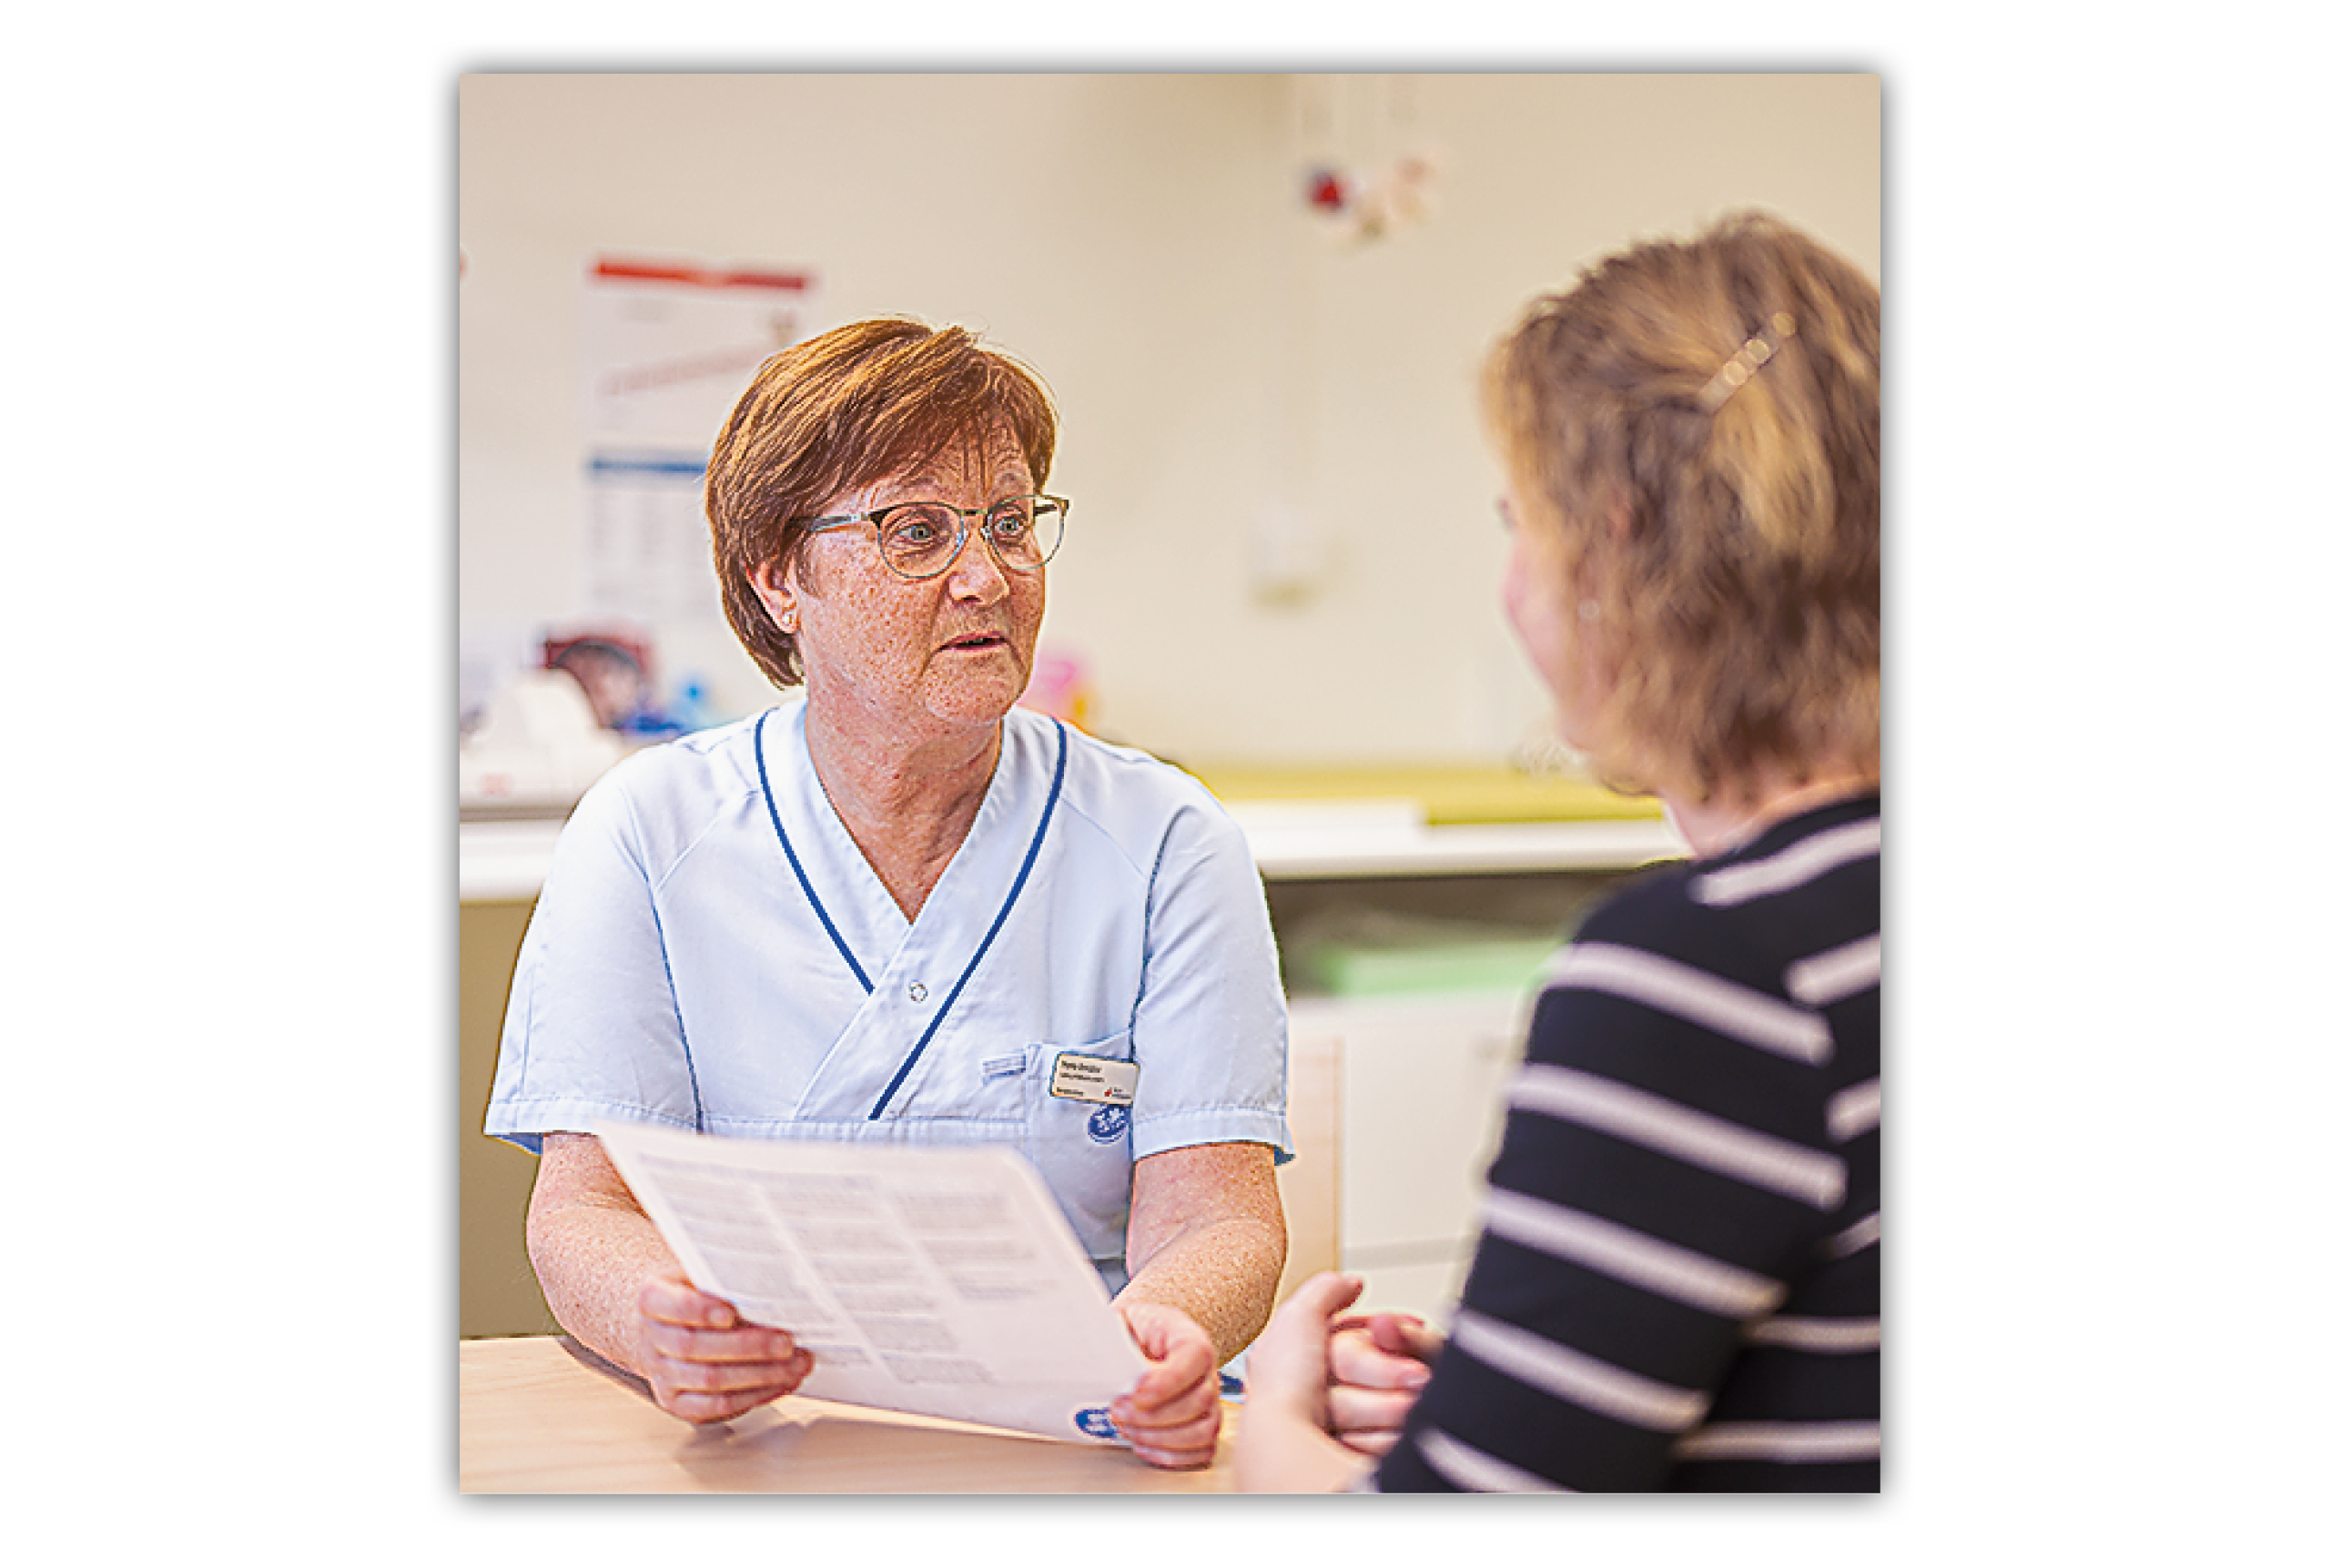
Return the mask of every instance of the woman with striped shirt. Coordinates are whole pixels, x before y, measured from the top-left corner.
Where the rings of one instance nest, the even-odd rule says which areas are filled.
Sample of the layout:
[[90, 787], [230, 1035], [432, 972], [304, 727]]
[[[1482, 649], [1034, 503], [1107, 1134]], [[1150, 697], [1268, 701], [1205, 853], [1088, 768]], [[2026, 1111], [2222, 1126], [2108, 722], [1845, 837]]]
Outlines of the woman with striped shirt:
[[1547, 974], [1492, 1171], [1479, 1249], [1447, 1335], [1392, 1314], [1350, 1315], [1361, 1281], [1326, 1273], [1302, 1286], [1256, 1343], [1236, 1466], [1245, 1490], [1876, 1490], [1879, 1483], [1879, 812], [1878, 294], [1859, 270], [1781, 222], [1749, 214], [1686, 243], [1646, 244], [1607, 260], [1564, 294], [1542, 299], [1489, 356], [1483, 392], [1514, 544], [1503, 590], [1508, 614], [1557, 705], [1561, 731], [1609, 780], [1660, 797], [1693, 859], [1640, 881], [1593, 913]]

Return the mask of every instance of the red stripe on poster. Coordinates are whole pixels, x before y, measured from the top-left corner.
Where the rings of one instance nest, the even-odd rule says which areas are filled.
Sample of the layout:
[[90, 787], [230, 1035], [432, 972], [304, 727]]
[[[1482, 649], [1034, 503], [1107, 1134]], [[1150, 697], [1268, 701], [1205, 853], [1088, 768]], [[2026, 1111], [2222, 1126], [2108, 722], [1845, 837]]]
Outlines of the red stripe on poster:
[[803, 292], [813, 285], [808, 274], [759, 269], [708, 267], [691, 264], [599, 256], [592, 273], [596, 277], [673, 282], [705, 287], [749, 287]]

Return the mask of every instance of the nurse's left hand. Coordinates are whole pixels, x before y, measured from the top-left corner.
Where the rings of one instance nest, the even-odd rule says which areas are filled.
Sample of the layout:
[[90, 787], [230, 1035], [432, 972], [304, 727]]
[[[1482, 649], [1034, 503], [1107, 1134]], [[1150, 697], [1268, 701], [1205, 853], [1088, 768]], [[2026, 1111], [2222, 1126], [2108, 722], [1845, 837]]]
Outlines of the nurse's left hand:
[[1222, 1421], [1217, 1359], [1213, 1342], [1205, 1329], [1179, 1310], [1154, 1301], [1116, 1303], [1129, 1332], [1151, 1364], [1133, 1389], [1110, 1406], [1111, 1418], [1139, 1457], [1156, 1467], [1173, 1469], [1202, 1468], [1212, 1462]]

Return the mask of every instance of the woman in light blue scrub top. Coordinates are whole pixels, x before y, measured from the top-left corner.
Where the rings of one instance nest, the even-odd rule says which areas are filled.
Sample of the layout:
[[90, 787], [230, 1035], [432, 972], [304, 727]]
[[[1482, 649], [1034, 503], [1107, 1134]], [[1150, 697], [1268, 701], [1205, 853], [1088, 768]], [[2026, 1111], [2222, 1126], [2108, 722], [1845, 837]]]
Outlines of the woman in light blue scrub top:
[[1038, 1166], [1151, 1366], [1112, 1415], [1142, 1458], [1169, 1468], [1208, 1463], [1219, 1424], [1217, 1372], [1265, 1323], [1287, 1246], [1272, 1170], [1290, 1155], [1284, 1117], [1286, 1022], [1262, 889], [1242, 835], [1202, 786], [1168, 766], [1013, 705], [1025, 690], [1067, 502], [1043, 494], [1056, 438], [1050, 399], [1033, 373], [961, 331], [893, 318], [841, 328], [768, 360], [716, 441], [705, 496], [728, 617], [753, 658], [779, 687], [806, 686], [806, 699], [632, 756], [591, 789], [565, 827], [516, 972], [486, 1130], [541, 1155], [528, 1227], [532, 1260], [558, 1322], [593, 1350], [645, 1377], [662, 1406], [690, 1421], [722, 1421], [796, 1388], [812, 1364], [786, 1331], [751, 1324], [691, 1286], [588, 1127], [633, 1120], [727, 1136], [1012, 1145]]

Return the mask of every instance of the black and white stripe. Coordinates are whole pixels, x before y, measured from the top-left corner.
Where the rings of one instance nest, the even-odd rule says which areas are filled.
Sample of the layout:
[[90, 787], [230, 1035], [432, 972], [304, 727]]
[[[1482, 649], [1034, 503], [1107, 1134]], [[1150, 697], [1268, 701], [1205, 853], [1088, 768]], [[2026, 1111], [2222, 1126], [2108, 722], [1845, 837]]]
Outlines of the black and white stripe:
[[1677, 1441], [1674, 1451], [1677, 1459], [1753, 1459], [1792, 1464], [1842, 1462], [1879, 1458], [1881, 1447], [1880, 1423], [1871, 1421], [1772, 1422], [1728, 1423], [1705, 1427]]
[[1881, 1106], [1880, 1080], [1874, 1078], [1839, 1092], [1829, 1099], [1826, 1108], [1827, 1131], [1831, 1140], [1843, 1145], [1879, 1128]]
[[1439, 1429], [1425, 1428], [1416, 1436], [1416, 1448], [1434, 1470], [1459, 1490], [1485, 1492], [1566, 1492], [1572, 1490], [1462, 1442]]
[[1690, 895], [1697, 903], [1713, 907], [1727, 908], [1801, 889], [1834, 869], [1880, 854], [1882, 832], [1879, 820], [1874, 817], [1813, 834], [1771, 855], [1698, 875], [1690, 882]]
[[1785, 1295], [1784, 1285], [1773, 1279], [1591, 1215], [1513, 1191], [1492, 1189], [1483, 1210], [1487, 1232], [1544, 1252], [1702, 1312], [1743, 1320], [1771, 1311]]
[[1560, 1119], [1612, 1135], [1751, 1186], [1796, 1198], [1821, 1210], [1832, 1210], [1844, 1199], [1845, 1164], [1833, 1155], [1733, 1124], [1655, 1094], [1573, 1069], [1533, 1062], [1520, 1069], [1508, 1095], [1508, 1106]]
[[1784, 980], [1791, 995], [1808, 1007], [1822, 1008], [1879, 985], [1881, 969], [1881, 938], [1876, 933], [1790, 965]]
[[1577, 943], [1562, 951], [1550, 963], [1545, 975], [1551, 986], [1603, 992], [1634, 1001], [1757, 1048], [1815, 1066], [1827, 1059], [1832, 1048], [1830, 1030], [1817, 1014], [1680, 962], [1656, 955], [1601, 943]]
[[1744, 1332], [1748, 1343], [1823, 1354], [1854, 1354], [1879, 1350], [1882, 1337], [1880, 1320], [1875, 1316], [1861, 1318], [1825, 1318], [1782, 1316], [1764, 1319], [1749, 1324]]
[[1511, 1324], [1466, 1310], [1458, 1314], [1447, 1343], [1447, 1351], [1464, 1353], [1525, 1384], [1603, 1416], [1659, 1432], [1678, 1433], [1695, 1427], [1706, 1415], [1708, 1402], [1705, 1391], [1676, 1386], [1637, 1374]]
[[1484, 1239], [1432, 1381], [1374, 1479], [1382, 1490], [1875, 1490], [1880, 1436], [1878, 993], [1882, 983], [1876, 801], [1843, 801], [1766, 830], [1751, 846], [1718, 861], [1653, 874], [1608, 901], [1548, 966], [1525, 1060], [1507, 1091], [1508, 1122], [1481, 1216]]
[[1831, 1258], [1847, 1257], [1879, 1245], [1882, 1240], [1880, 1214], [1873, 1211], [1844, 1229], [1828, 1238], [1821, 1246], [1822, 1255]]

